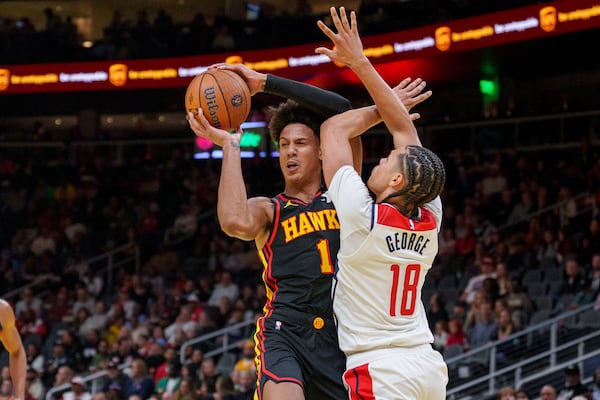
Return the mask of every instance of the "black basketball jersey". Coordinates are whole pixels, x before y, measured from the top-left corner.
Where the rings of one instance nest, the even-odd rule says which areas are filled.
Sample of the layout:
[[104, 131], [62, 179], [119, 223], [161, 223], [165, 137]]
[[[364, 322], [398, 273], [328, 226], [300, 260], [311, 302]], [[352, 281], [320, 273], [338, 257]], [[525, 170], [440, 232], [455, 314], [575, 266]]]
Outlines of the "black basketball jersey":
[[308, 205], [300, 200], [280, 194], [271, 199], [274, 205], [274, 217], [270, 235], [265, 245], [259, 252], [264, 267], [263, 276], [267, 291], [267, 299], [265, 310], [268, 316], [274, 309], [284, 312], [286, 308], [292, 308], [297, 311], [328, 317], [332, 317], [331, 287], [335, 264], [339, 247], [339, 223], [335, 209], [326, 192], [320, 191]]

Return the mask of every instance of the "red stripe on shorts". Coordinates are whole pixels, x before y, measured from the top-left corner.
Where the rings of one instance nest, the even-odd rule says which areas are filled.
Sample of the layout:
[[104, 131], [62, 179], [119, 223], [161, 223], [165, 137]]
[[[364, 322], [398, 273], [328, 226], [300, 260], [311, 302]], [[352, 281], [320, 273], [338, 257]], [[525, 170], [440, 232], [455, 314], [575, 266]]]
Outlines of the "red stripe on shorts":
[[350, 390], [350, 400], [375, 400], [375, 397], [373, 393], [373, 383], [368, 368], [368, 364], [365, 364], [345, 372], [344, 379]]

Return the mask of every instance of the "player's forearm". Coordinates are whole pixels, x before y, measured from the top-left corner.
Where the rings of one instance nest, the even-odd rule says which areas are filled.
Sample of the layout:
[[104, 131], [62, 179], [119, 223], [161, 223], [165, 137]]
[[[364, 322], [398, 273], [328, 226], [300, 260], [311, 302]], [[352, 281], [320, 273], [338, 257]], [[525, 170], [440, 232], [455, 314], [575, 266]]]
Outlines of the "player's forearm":
[[244, 238], [240, 236], [240, 231], [239, 227], [240, 223], [248, 218], [248, 201], [245, 183], [243, 179], [241, 164], [241, 159], [239, 141], [235, 140], [231, 140], [223, 143], [223, 154], [221, 174], [219, 183], [218, 192], [217, 213], [221, 227], [226, 234], [236, 237]]
[[353, 70], [361, 80], [371, 96], [376, 105], [379, 114], [394, 137], [394, 141], [395, 145], [418, 144], [420, 144], [416, 129], [412, 121], [406, 108], [387, 83], [383, 79], [375, 69], [365, 56], [365, 59], [352, 65]]
[[11, 378], [13, 385], [13, 397], [21, 400], [25, 400], [25, 388], [26, 366], [26, 358], [25, 351], [21, 347], [17, 352], [10, 355], [10, 372]]
[[336, 135], [345, 137], [349, 140], [359, 136], [373, 126], [381, 122], [381, 117], [376, 107], [374, 106], [367, 106], [360, 108], [350, 110], [330, 118], [323, 124], [330, 131], [334, 131]]
[[263, 92], [276, 95], [293, 100], [314, 112], [326, 118], [339, 113], [349, 110], [351, 107], [349, 100], [337, 93], [322, 89], [312, 85], [268, 74]]

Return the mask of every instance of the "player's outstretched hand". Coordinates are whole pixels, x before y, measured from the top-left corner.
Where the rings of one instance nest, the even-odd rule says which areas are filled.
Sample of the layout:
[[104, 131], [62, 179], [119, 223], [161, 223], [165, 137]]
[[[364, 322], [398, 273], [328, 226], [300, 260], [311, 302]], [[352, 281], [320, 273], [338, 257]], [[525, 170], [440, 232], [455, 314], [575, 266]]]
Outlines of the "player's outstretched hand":
[[201, 109], [198, 109], [198, 114], [196, 115], [189, 111], [186, 118], [187, 119], [190, 127], [196, 136], [205, 138], [217, 145], [223, 147], [227, 140], [240, 142], [242, 130], [238, 128], [237, 132], [232, 134], [225, 130], [217, 128], [211, 125], [204, 115]]
[[263, 73], [258, 72], [242, 64], [215, 63], [207, 68], [211, 69], [212, 68], [229, 70], [241, 76], [244, 80], [248, 86], [251, 95], [255, 95], [255, 94], [263, 91], [265, 84], [267, 75]]
[[342, 63], [351, 68], [362, 61], [366, 60], [363, 50], [363, 46], [358, 31], [356, 15], [354, 11], [350, 11], [350, 22], [344, 6], [339, 8], [339, 14], [335, 7], [331, 7], [330, 10], [332, 20], [338, 33], [333, 32], [321, 19], [316, 23], [326, 36], [330, 38], [334, 46], [332, 50], [325, 47], [319, 47], [315, 49], [315, 53], [327, 55], [333, 61]]
[[416, 120], [420, 118], [420, 113], [410, 113], [410, 109], [428, 99], [432, 94], [432, 90], [423, 91], [426, 86], [426, 82], [419, 78], [413, 80], [410, 78], [406, 78], [393, 88], [394, 92], [404, 105], [409, 112], [411, 120]]

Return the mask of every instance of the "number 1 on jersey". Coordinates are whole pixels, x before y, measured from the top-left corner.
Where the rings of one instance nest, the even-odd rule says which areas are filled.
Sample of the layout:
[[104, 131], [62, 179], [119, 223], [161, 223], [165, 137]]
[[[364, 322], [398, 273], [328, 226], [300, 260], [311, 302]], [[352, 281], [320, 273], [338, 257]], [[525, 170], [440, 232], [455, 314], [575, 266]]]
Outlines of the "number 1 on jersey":
[[333, 267], [331, 259], [328, 240], [322, 239], [316, 245], [318, 250], [319, 250], [321, 262], [320, 267], [323, 274], [333, 274]]
[[[414, 313], [417, 300], [418, 285], [420, 272], [420, 264], [410, 264], [405, 267], [403, 275], [399, 265], [395, 264], [389, 267], [393, 274], [390, 303], [390, 316], [395, 317], [397, 314], [398, 291], [400, 284], [402, 284], [400, 304], [399, 305], [399, 316], [409, 316]], [[403, 282], [399, 283], [402, 278]]]

